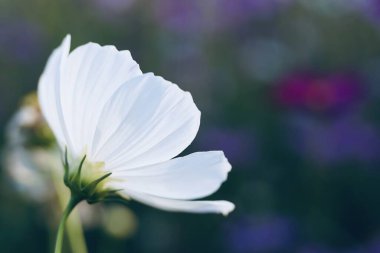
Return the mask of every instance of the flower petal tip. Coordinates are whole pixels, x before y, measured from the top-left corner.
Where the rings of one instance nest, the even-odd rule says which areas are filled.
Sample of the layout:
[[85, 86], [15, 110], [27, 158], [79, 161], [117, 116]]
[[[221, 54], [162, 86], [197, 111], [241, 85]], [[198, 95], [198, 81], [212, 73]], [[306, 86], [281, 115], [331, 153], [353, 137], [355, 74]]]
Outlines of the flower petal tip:
[[71, 35], [69, 34], [67, 34], [62, 41], [61, 45], [65, 46], [63, 47], [66, 48], [70, 48], [71, 42]]
[[223, 161], [225, 170], [228, 174], [231, 170], [232, 168], [232, 166], [226, 157], [223, 151], [221, 151], [222, 155], [223, 159], [222, 157]]
[[233, 211], [234, 211], [235, 207], [235, 205], [231, 202], [227, 201], [223, 201], [223, 205], [221, 209], [221, 214], [226, 217]]

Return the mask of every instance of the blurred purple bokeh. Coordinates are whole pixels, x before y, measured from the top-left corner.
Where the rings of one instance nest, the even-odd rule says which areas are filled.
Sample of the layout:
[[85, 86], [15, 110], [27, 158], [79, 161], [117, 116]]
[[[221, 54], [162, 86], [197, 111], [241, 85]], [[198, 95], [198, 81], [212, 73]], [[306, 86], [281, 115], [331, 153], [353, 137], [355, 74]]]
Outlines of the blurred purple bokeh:
[[231, 250], [231, 252], [241, 253], [264, 252], [280, 252], [293, 244], [296, 237], [296, 225], [291, 219], [283, 217], [277, 216], [273, 217], [258, 218], [254, 217], [245, 217], [226, 227], [227, 235], [227, 240], [228, 246]]

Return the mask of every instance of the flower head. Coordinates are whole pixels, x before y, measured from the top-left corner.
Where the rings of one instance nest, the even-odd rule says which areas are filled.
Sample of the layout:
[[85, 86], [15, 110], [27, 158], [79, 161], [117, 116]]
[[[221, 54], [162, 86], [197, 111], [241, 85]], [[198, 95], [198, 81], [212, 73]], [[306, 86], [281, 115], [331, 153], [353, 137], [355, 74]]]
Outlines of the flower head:
[[166, 210], [203, 213], [212, 212], [227, 214], [234, 209], [234, 205], [226, 201], [189, 201], [207, 196], [216, 191], [226, 179], [231, 166], [221, 151], [200, 152], [181, 157], [173, 158], [181, 153], [194, 139], [200, 125], [200, 114], [190, 94], [181, 90], [178, 86], [151, 73], [143, 74], [138, 65], [132, 58], [129, 51], [119, 51], [113, 46], [101, 46], [95, 43], [89, 43], [79, 47], [70, 53], [70, 36], [67, 36], [59, 47], [53, 52], [39, 81], [38, 94], [42, 111], [54, 134], [62, 150], [66, 150], [65, 163], [66, 174], [65, 181], [72, 191], [88, 201], [95, 202], [114, 195], [133, 199], [154, 207]]
[[54, 139], [49, 129], [44, 123], [43, 119], [38, 106], [37, 97], [34, 93], [26, 96], [23, 100], [20, 109], [13, 115], [6, 128], [6, 147], [4, 152], [6, 152], [4, 167], [8, 173], [13, 184], [22, 194], [35, 201], [42, 202], [46, 202], [52, 200], [55, 195], [55, 191], [51, 189], [55, 186], [51, 176], [57, 172], [62, 175], [62, 170], [50, 170], [60, 165], [59, 154], [57, 148], [51, 148]]

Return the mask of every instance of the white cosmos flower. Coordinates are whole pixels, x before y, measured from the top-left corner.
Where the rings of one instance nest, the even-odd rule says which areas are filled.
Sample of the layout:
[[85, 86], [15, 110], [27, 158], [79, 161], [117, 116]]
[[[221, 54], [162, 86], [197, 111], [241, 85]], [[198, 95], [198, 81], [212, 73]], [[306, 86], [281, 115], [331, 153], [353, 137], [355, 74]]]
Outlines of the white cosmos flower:
[[103, 46], [93, 43], [89, 43], [77, 48], [70, 53], [70, 36], [68, 35], [50, 57], [39, 81], [38, 95], [43, 113], [56, 137], [61, 149], [67, 149], [72, 161], [80, 161], [86, 154], [86, 164], [83, 175], [113, 173], [101, 184], [101, 189], [117, 189], [120, 196], [132, 199], [163, 210], [202, 213], [209, 212], [227, 214], [234, 209], [234, 205], [227, 201], [210, 201], [192, 200], [207, 196], [215, 192], [226, 179], [231, 167], [222, 151], [199, 152], [182, 157], [172, 158], [179, 154], [193, 141], [199, 128], [200, 120], [200, 112], [194, 103], [190, 93], [182, 91], [178, 86], [151, 73], [142, 73], [137, 63], [133, 60], [129, 51], [119, 51], [113, 46]]

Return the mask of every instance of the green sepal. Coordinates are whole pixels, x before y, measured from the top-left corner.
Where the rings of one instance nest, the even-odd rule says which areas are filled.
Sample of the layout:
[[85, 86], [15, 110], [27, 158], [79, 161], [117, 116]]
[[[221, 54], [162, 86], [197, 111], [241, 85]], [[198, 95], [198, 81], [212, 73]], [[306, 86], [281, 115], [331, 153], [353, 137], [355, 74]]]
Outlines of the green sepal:
[[85, 154], [81, 161], [76, 173], [73, 175], [73, 179], [71, 180], [78, 182], [79, 184], [79, 188], [81, 188], [81, 174], [83, 165], [86, 159], [86, 155]]
[[66, 186], [69, 186], [69, 171], [68, 154], [67, 147], [65, 147], [64, 157], [63, 159], [64, 175], [64, 182]]
[[66, 186], [70, 189], [72, 197], [76, 199], [82, 200], [86, 200], [87, 202], [91, 204], [99, 202], [105, 199], [110, 196], [114, 196], [120, 190], [102, 190], [97, 186], [112, 174], [111, 172], [105, 174], [94, 180], [89, 182], [82, 178], [82, 170], [86, 159], [86, 155], [82, 158], [78, 167], [74, 172], [70, 172], [70, 166], [68, 160], [67, 148], [66, 147], [63, 161], [64, 173], [64, 182]]

